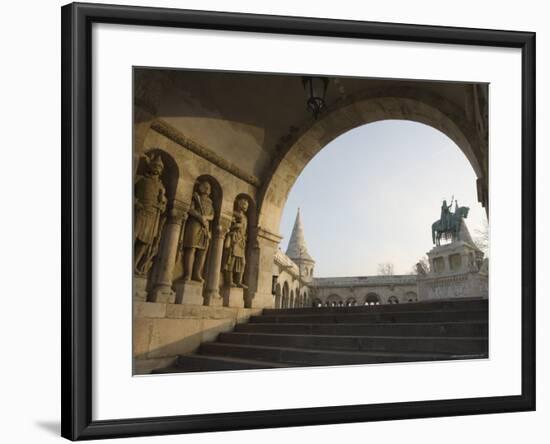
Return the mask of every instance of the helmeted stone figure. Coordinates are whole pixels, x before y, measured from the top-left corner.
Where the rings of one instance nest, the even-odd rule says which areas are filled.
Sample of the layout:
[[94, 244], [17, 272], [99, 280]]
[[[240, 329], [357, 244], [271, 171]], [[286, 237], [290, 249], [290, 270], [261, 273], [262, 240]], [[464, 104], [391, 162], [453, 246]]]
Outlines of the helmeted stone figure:
[[194, 280], [200, 282], [205, 282], [202, 275], [204, 267], [205, 259], [211, 236], [210, 222], [214, 219], [214, 210], [212, 201], [210, 197], [211, 189], [211, 185], [207, 180], [203, 180], [198, 183], [197, 192], [193, 193], [192, 200], [188, 214], [182, 245], [184, 250], [183, 260], [184, 264], [184, 273], [183, 277], [184, 281]]
[[147, 172], [143, 175], [138, 175], [135, 182], [134, 189], [134, 207], [135, 211], [134, 230], [134, 270], [136, 274], [142, 275], [147, 273], [151, 267], [154, 258], [158, 252], [160, 238], [165, 219], [164, 215], [167, 202], [165, 188], [162, 182], [161, 177], [164, 167], [162, 160], [159, 155], [151, 158], [144, 156], [147, 163]]
[[236, 208], [234, 212], [231, 226], [224, 243], [225, 257], [223, 268], [225, 280], [225, 284], [230, 287], [236, 286], [242, 288], [248, 288], [243, 282], [243, 278], [246, 262], [246, 248], [248, 220], [247, 221], [248, 201], [244, 198], [239, 198], [236, 204]]

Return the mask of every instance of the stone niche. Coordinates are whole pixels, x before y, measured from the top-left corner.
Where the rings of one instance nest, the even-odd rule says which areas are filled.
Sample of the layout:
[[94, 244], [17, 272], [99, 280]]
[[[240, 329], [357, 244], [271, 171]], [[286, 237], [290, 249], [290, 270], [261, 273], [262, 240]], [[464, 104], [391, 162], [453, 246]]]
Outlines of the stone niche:
[[419, 300], [423, 300], [467, 298], [488, 298], [488, 274], [484, 271], [482, 266], [484, 254], [476, 247], [470, 243], [462, 241], [456, 241], [448, 244], [435, 247], [427, 253], [431, 267], [427, 274], [418, 276]]
[[432, 261], [433, 265], [432, 267], [435, 273], [441, 273], [445, 271], [445, 258], [442, 256], [435, 256]]
[[241, 193], [234, 199], [232, 218], [224, 232], [223, 246], [221, 257], [221, 265], [216, 269], [221, 272], [220, 278], [221, 294], [224, 306], [237, 308], [250, 307], [256, 285], [257, 265], [253, 256], [254, 238], [256, 227], [256, 206], [254, 201], [248, 194]]
[[[133, 297], [135, 301], [166, 302], [173, 302], [173, 292], [170, 287], [171, 282], [165, 282], [166, 278], [164, 271], [167, 259], [164, 244], [172, 227], [170, 214], [173, 213], [177, 183], [179, 178], [179, 168], [171, 155], [160, 149], [153, 148], [141, 154], [135, 162], [134, 187], [134, 250], [134, 261]], [[154, 177], [155, 165], [157, 169], [158, 181]]]
[[[203, 175], [197, 178], [194, 185], [189, 211], [184, 225], [181, 230], [178, 245], [178, 252], [173, 272], [174, 280], [173, 285], [176, 295], [175, 301], [180, 304], [195, 305], [209, 304], [211, 298], [205, 299], [205, 294], [212, 278], [211, 262], [216, 251], [215, 238], [216, 227], [220, 224], [221, 206], [223, 198], [222, 189], [219, 183], [213, 176]], [[207, 219], [206, 226], [202, 226], [201, 217]]]
[[461, 269], [462, 265], [462, 255], [459, 253], [453, 253], [455, 254], [450, 254], [448, 258], [449, 262], [450, 270], [452, 271], [456, 271]]

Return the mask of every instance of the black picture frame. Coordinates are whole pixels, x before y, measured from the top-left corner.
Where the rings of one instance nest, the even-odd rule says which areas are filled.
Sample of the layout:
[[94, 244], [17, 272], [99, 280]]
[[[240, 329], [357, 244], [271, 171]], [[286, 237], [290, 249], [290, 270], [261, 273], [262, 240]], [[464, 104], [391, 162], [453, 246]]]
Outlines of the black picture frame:
[[[535, 33], [416, 25], [215, 12], [93, 4], [74, 3], [62, 7], [62, 317], [62, 437], [74, 440], [310, 425], [507, 412], [535, 410], [535, 127]], [[124, 418], [113, 420], [92, 421], [92, 110], [92, 44], [91, 28], [94, 23], [172, 27], [366, 39], [520, 48], [522, 53], [522, 287], [521, 301], [522, 311], [522, 380], [521, 395], [344, 406], [140, 418]]]

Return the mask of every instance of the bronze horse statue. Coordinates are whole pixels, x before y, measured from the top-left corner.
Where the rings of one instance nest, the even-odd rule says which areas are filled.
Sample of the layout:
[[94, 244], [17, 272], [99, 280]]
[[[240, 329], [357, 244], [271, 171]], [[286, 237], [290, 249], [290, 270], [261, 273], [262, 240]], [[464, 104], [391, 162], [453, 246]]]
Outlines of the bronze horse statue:
[[463, 218], [467, 218], [469, 210], [469, 207], [462, 206], [464, 207], [458, 207], [455, 212], [450, 214], [449, 223], [449, 227], [444, 227], [442, 221], [440, 220], [435, 221], [432, 225], [432, 241], [436, 246], [440, 246], [440, 242], [442, 237], [446, 239], [451, 239], [451, 241], [459, 240], [459, 236], [461, 224]]

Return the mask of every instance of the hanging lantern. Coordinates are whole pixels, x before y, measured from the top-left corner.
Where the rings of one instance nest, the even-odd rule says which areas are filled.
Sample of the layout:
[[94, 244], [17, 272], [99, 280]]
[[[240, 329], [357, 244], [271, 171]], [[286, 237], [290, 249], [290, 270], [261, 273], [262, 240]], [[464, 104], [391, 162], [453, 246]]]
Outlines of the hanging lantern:
[[325, 100], [329, 79], [326, 77], [308, 77], [304, 76], [302, 79], [303, 85], [307, 95], [307, 108], [312, 113], [314, 118], [317, 119], [322, 110], [326, 105]]

